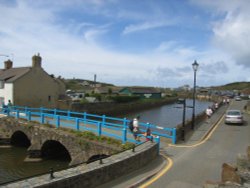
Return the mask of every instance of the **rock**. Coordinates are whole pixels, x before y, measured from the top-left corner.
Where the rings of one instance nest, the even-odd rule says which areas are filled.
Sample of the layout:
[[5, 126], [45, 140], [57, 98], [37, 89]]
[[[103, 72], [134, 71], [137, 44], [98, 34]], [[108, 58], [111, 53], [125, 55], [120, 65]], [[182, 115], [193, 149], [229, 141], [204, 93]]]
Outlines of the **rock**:
[[248, 168], [249, 166], [250, 168], [250, 161], [248, 159], [247, 155], [242, 154], [238, 154], [237, 159], [237, 166], [238, 170], [243, 170]]
[[239, 184], [243, 183], [241, 181], [241, 180], [240, 176], [237, 173], [237, 168], [230, 165], [226, 163], [225, 162], [222, 166], [222, 170], [221, 179], [223, 183], [227, 182], [231, 182]]

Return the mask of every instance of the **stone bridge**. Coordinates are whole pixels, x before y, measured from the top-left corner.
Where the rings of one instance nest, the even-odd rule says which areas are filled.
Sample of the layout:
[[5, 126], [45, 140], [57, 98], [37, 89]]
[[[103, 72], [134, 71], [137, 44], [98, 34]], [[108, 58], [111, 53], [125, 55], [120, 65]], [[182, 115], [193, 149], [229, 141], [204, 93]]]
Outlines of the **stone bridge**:
[[27, 160], [31, 161], [35, 161], [44, 158], [63, 157], [64, 159], [66, 158], [70, 161], [70, 165], [78, 164], [92, 159], [101, 156], [108, 156], [120, 150], [116, 147], [113, 147], [104, 143], [87, 140], [81, 137], [75, 136], [77, 135], [73, 133], [62, 129], [58, 129], [53, 127], [42, 125], [36, 122], [29, 122], [25, 120], [20, 119], [18, 120], [14, 118], [10, 117], [2, 117], [0, 120], [0, 140], [2, 143], [12, 144], [22, 146], [24, 146], [28, 148]]

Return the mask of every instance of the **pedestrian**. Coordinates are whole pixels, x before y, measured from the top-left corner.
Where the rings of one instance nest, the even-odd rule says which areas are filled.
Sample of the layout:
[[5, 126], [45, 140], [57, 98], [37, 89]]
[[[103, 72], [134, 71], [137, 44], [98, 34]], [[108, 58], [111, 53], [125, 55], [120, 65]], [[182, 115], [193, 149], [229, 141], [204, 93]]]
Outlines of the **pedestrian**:
[[207, 122], [206, 120], [207, 124], [209, 120], [210, 119], [213, 112], [211, 108], [212, 107], [208, 107], [206, 110]]
[[227, 103], [228, 105], [230, 103], [230, 99], [228, 97], [226, 101]]
[[217, 110], [219, 106], [217, 101], [215, 104], [215, 110]]
[[137, 117], [133, 119], [133, 134], [136, 141], [140, 141], [140, 139], [138, 135], [141, 133], [139, 127], [139, 122], [140, 116], [137, 116]]
[[153, 141], [153, 136], [151, 132], [151, 129], [148, 127], [144, 135], [146, 137], [146, 141]]
[[8, 100], [8, 102], [7, 106], [10, 107], [12, 106], [11, 100]]

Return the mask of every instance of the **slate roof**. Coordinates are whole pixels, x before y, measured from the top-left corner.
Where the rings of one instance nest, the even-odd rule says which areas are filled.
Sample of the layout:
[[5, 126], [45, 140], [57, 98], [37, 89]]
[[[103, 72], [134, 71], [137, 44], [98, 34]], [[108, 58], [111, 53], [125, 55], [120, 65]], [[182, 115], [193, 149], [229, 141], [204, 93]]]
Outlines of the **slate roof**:
[[6, 83], [11, 83], [18, 79], [19, 78], [27, 73], [31, 70], [31, 67], [20, 67], [18, 68], [2, 69], [0, 69], [0, 80], [3, 81], [8, 82]]

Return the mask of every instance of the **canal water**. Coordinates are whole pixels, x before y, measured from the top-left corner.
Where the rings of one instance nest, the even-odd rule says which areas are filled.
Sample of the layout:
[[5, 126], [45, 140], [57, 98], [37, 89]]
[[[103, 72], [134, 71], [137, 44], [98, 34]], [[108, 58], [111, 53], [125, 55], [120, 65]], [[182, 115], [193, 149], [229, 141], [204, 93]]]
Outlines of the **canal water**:
[[[157, 108], [143, 111], [140, 112], [127, 114], [126, 116], [128, 119], [132, 119], [135, 117], [140, 116], [140, 121], [142, 122], [154, 124], [158, 126], [164, 127], [173, 128], [177, 125], [182, 123], [183, 111], [183, 105], [181, 104], [168, 104], [170, 105], [165, 105]], [[204, 111], [207, 107], [212, 105], [212, 103], [211, 102], [203, 101], [196, 101], [195, 110], [195, 115], [199, 114]], [[191, 119], [192, 117], [192, 109], [193, 101], [191, 100], [186, 100], [186, 114], [185, 116], [186, 120]]]
[[[46, 160], [39, 162], [23, 162], [26, 157], [27, 148], [13, 147], [11, 148], [0, 148], [0, 184], [6, 182], [39, 174], [48, 172], [48, 177], [50, 168], [56, 169], [60, 169], [68, 167], [69, 162], [65, 161], [51, 160]], [[148, 110], [143, 111], [136, 113], [134, 113], [123, 115], [129, 119], [133, 119], [133, 117], [140, 115], [140, 122], [148, 122], [159, 126], [166, 127], [174, 127], [182, 122], [182, 118], [183, 110], [182, 105], [178, 104], [171, 104], [163, 106]], [[205, 110], [212, 103], [201, 101], [196, 101], [196, 114], [198, 114]], [[186, 119], [191, 119], [192, 113], [192, 108], [186, 108]], [[192, 100], [187, 100], [187, 106], [192, 106]]]

